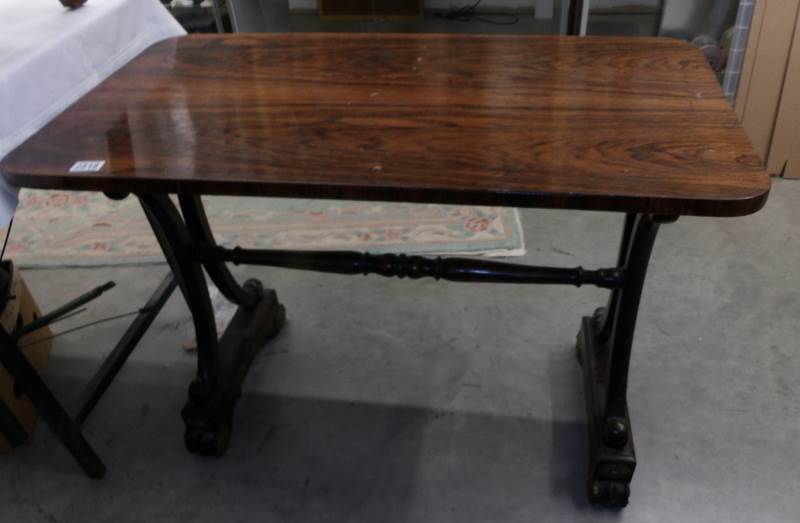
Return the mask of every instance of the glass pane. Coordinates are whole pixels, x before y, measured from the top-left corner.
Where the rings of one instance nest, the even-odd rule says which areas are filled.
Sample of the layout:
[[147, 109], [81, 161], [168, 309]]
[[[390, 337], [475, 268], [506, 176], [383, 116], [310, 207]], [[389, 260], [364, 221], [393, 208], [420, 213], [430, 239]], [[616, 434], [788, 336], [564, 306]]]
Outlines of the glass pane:
[[282, 32], [305, 31], [345, 32], [405, 32], [460, 33], [537, 34], [563, 34], [566, 30], [569, 0], [226, 0], [234, 32]]
[[723, 84], [725, 95], [733, 102], [736, 90], [753, 10], [754, 0], [586, 0], [590, 2], [586, 24], [586, 34], [594, 35], [647, 36], [661, 36], [679, 38], [691, 42], [704, 53], [710, 66]]
[[662, 9], [661, 0], [643, 0], [639, 1], [625, 0], [595, 0], [590, 2], [589, 14], [587, 28], [587, 34], [600, 35], [641, 36], [654, 36], [658, 33]]

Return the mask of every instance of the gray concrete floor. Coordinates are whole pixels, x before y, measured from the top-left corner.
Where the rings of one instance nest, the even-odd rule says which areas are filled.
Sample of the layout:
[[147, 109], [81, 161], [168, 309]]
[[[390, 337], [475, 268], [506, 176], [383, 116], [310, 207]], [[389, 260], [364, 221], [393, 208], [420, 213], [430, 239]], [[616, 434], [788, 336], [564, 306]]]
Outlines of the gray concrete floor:
[[[322, 275], [282, 270], [245, 269], [239, 274], [259, 276], [275, 287], [289, 312], [287, 328], [256, 359], [237, 410], [231, 448], [223, 459], [203, 459], [184, 452], [179, 414], [194, 367], [193, 357], [181, 349], [189, 314], [176, 294], [88, 422], [85, 429], [110, 469], [102, 481], [87, 480], [45, 426], [40, 424], [31, 447], [0, 459], [2, 522], [168, 521], [454, 521], [788, 522], [800, 520], [800, 240], [800, 182], [776, 180], [767, 208], [754, 216], [734, 219], [686, 218], [661, 229], [643, 298], [632, 363], [630, 407], [639, 460], [628, 508], [619, 513], [588, 508], [583, 492], [586, 457], [581, 378], [572, 348], [580, 317], [604, 302], [604, 292], [589, 288], [489, 286]], [[621, 218], [613, 214], [546, 211], [523, 212], [530, 263], [593, 266], [613, 264]], [[166, 269], [155, 267], [30, 271], [24, 274], [41, 303], [55, 305], [109, 278], [120, 286], [93, 306], [81, 321], [130, 310], [143, 303]], [[46, 377], [59, 396], [74, 400], [90, 374], [126, 325], [118, 321], [57, 339]]]

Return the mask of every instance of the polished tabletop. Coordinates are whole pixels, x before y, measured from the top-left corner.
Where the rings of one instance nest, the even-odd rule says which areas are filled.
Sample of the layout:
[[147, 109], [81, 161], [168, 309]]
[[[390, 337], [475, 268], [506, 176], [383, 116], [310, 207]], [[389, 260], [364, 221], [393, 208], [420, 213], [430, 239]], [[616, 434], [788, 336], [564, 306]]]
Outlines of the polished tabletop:
[[151, 47], [43, 128], [0, 163], [0, 171], [11, 184], [30, 187], [119, 192], [177, 192], [568, 208], [683, 215], [742, 215], [757, 211], [766, 201], [771, 183], [701, 53], [687, 43], [672, 39], [634, 38], [381, 34], [302, 34], [189, 36], [166, 40]]

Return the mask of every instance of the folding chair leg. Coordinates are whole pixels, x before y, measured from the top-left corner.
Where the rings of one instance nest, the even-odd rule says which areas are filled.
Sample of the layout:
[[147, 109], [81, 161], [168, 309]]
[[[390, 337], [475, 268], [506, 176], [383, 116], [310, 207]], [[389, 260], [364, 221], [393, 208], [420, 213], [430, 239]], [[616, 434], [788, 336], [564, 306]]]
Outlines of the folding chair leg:
[[39, 414], [52, 429], [58, 438], [67, 448], [89, 477], [101, 478], [107, 469], [83, 435], [79, 424], [71, 418], [18, 348], [13, 338], [0, 328], [0, 361], [14, 379], [22, 391], [31, 401], [36, 408]]

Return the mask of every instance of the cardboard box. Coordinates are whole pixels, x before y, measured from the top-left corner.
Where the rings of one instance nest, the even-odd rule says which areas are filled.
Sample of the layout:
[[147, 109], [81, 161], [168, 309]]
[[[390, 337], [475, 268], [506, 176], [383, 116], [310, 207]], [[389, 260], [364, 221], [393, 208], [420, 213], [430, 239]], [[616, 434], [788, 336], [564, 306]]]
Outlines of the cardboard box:
[[756, 2], [736, 102], [736, 112], [769, 174], [800, 178], [800, 144], [798, 118], [800, 114], [800, 14], [800, 0], [766, 0]]
[[[8, 431], [8, 425], [4, 431], [0, 430], [0, 453], [6, 453], [28, 442], [33, 432], [37, 416], [36, 411], [28, 398], [15, 389], [14, 381], [5, 369], [0, 365], [0, 418], [4, 418], [5, 423], [16, 423], [15, 430], [8, 434], [2, 433]], [[9, 292], [11, 298], [0, 315], [0, 327], [11, 333], [20, 326], [28, 323], [42, 314], [18, 270], [12, 269], [12, 279]], [[52, 335], [51, 329], [45, 327], [29, 334], [18, 341], [23, 353], [41, 376], [46, 368], [52, 343], [48, 338]]]

